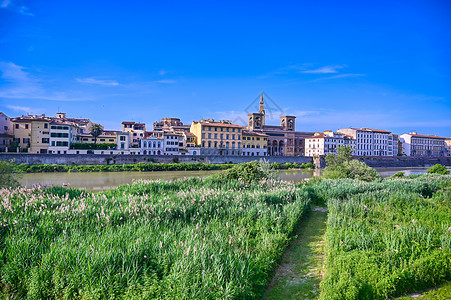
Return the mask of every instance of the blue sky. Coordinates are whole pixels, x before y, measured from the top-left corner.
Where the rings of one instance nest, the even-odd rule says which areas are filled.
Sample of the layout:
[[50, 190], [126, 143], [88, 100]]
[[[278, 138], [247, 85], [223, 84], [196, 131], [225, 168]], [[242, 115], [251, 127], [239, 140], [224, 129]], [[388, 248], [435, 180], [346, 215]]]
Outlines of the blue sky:
[[85, 117], [102, 124], [108, 129], [120, 129], [123, 120], [145, 122], [149, 125], [163, 117], [179, 117], [186, 123], [203, 118], [230, 119], [240, 123], [255, 106], [255, 100], [262, 90], [274, 100], [268, 104], [273, 109], [269, 122], [277, 125], [279, 114], [297, 115], [297, 131], [320, 131], [352, 126], [387, 129], [400, 134], [412, 131], [451, 137], [451, 2], [446, 0], [408, 1], [119, 1], [36, 1], [0, 0], [0, 110], [12, 117], [27, 113], [53, 115], [59, 110], [73, 117]]

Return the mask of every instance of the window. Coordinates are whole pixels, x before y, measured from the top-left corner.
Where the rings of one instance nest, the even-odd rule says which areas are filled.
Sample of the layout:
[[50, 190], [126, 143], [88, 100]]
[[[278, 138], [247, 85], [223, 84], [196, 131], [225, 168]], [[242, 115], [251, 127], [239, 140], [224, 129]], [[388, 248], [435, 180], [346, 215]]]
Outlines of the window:
[[48, 124], [46, 122], [44, 125], [44, 128], [48, 129], [46, 128], [48, 128]]
[[202, 133], [202, 137], [204, 140], [205, 136], [205, 133]]
[[29, 125], [27, 124], [25, 124], [25, 129], [29, 129]]
[[8, 126], [4, 126], [4, 130], [8, 130]]
[[126, 137], [124, 136], [120, 136], [120, 141], [125, 141], [126, 139]]
[[42, 143], [47, 143], [48, 145], [49, 141], [49, 138], [42, 138]]
[[19, 129], [19, 124], [15, 124], [15, 128], [18, 129]]

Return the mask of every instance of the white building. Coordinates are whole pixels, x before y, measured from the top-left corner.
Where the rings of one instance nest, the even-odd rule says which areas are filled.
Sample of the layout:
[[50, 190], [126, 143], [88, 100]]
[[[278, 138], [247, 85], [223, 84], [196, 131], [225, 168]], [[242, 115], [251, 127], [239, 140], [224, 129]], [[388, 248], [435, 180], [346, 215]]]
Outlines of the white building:
[[138, 123], [126, 121], [122, 122], [122, 132], [125, 132], [129, 134], [129, 136], [130, 146], [137, 147], [139, 147], [140, 143], [140, 140], [144, 138], [145, 137], [146, 127], [145, 123]]
[[141, 139], [141, 145], [140, 154], [143, 155], [163, 155], [164, 151], [164, 141], [162, 138], [154, 137], [148, 137], [144, 139]]
[[416, 132], [412, 132], [412, 133], [400, 135], [400, 139], [403, 147], [403, 152], [408, 156], [436, 157], [445, 156], [446, 149], [445, 146], [445, 138], [433, 135], [420, 135]]
[[451, 138], [446, 138], [445, 141], [445, 148], [446, 152], [445, 156], [450, 157], [451, 157]]
[[69, 122], [59, 121], [54, 120], [50, 122], [50, 127], [49, 131], [50, 135], [49, 142], [49, 153], [54, 154], [68, 154], [70, 147], [71, 143], [77, 142], [77, 136], [79, 133], [79, 128], [73, 123]]
[[347, 146], [355, 149], [355, 139], [349, 136], [335, 132], [330, 131], [326, 131], [323, 133], [315, 133], [315, 135], [311, 137], [305, 138], [305, 156], [321, 156], [329, 154], [337, 154], [337, 150], [339, 146]]
[[183, 137], [180, 133], [164, 132], [163, 137], [163, 148], [164, 146], [163, 153], [165, 155], [179, 155], [180, 153], [179, 149], [183, 146]]
[[6, 150], [10, 145], [10, 144], [14, 137], [13, 134], [13, 124], [9, 117], [2, 112], [0, 112], [0, 151], [8, 151]]
[[355, 140], [355, 148], [354, 155], [359, 156], [397, 156], [397, 151], [394, 152], [394, 148], [397, 149], [397, 145], [394, 146], [393, 134], [389, 131], [377, 129], [361, 128], [362, 129], [347, 128], [343, 129], [339, 129], [338, 132], [353, 137]]

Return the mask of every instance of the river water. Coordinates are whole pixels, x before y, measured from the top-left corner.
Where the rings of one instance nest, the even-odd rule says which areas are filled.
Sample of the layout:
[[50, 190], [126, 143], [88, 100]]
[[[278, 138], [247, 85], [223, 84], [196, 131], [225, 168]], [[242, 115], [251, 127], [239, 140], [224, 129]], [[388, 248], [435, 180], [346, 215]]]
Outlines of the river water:
[[[51, 185], [59, 186], [64, 185], [66, 186], [85, 189], [89, 191], [100, 191], [105, 190], [140, 179], [149, 180], [161, 179], [162, 180], [172, 180], [190, 177], [203, 177], [211, 175], [219, 171], [160, 171], [156, 172], [104, 172], [82, 173], [33, 173], [23, 174], [19, 180], [22, 185], [28, 187], [35, 185], [42, 185], [46, 186]], [[304, 179], [309, 178], [319, 173], [319, 170], [280, 170], [278, 172], [281, 179], [294, 182], [299, 182]], [[418, 167], [420, 168], [375, 168], [383, 177], [387, 177], [401, 171], [408, 175], [410, 174], [425, 173], [427, 168]]]

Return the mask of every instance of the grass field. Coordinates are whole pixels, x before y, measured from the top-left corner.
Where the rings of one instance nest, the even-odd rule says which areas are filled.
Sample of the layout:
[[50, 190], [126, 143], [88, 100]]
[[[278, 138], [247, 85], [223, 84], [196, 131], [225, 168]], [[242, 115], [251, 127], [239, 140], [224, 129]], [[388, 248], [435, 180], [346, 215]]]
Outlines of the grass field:
[[1, 206], [0, 244], [1, 293], [3, 297], [39, 299], [48, 298], [81, 299], [150, 299], [155, 298], [178, 299], [230, 299], [257, 298], [262, 295], [276, 262], [281, 256], [291, 234], [309, 207], [308, 194], [292, 184], [269, 181], [248, 185], [236, 180], [191, 179], [172, 182], [140, 182], [97, 194], [88, 194], [82, 191], [61, 188], [43, 189], [0, 189]]
[[318, 194], [327, 199], [329, 212], [326, 236], [326, 275], [321, 285], [321, 299], [384, 299], [426, 289], [437, 286], [451, 279], [451, 181], [449, 177], [433, 176], [420, 176], [415, 179], [388, 179], [378, 183], [364, 183], [350, 180], [324, 181], [316, 186]]
[[[192, 178], [173, 182], [155, 181], [141, 181], [96, 194], [61, 187], [28, 189], [18, 188], [0, 189], [0, 298], [21, 299], [260, 299], [269, 285], [266, 299], [314, 299], [319, 295], [318, 285], [325, 273], [320, 286], [320, 299], [384, 299], [423, 291], [444, 284], [439, 290], [427, 291], [424, 295], [448, 295], [450, 289], [445, 283], [451, 281], [451, 177], [426, 175], [366, 182], [351, 180], [325, 180], [298, 185], [271, 179], [255, 180], [255, 176], [264, 176], [261, 170], [245, 177], [252, 164], [246, 164], [210, 178]], [[326, 213], [310, 209], [314, 205], [326, 205], [329, 210], [325, 227]], [[321, 263], [323, 250], [325, 254], [325, 263]]]

